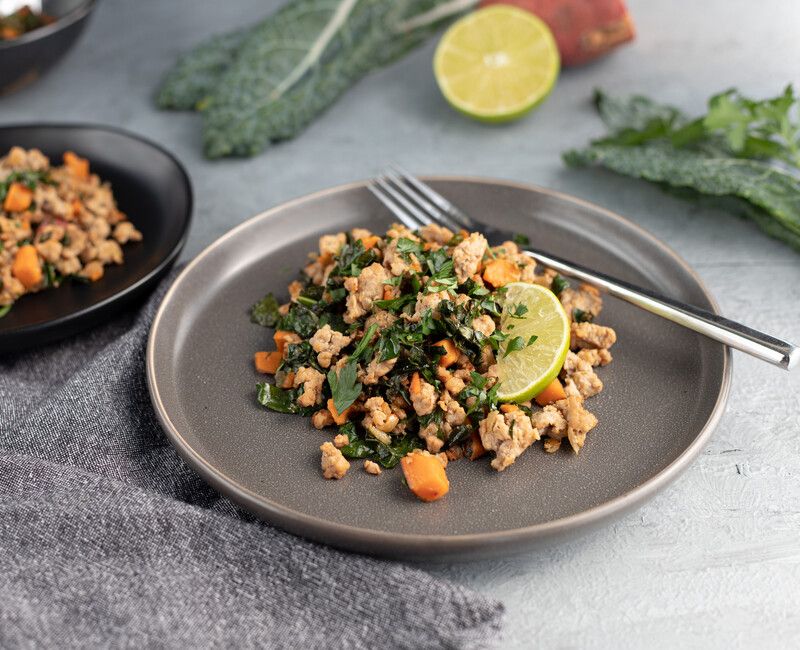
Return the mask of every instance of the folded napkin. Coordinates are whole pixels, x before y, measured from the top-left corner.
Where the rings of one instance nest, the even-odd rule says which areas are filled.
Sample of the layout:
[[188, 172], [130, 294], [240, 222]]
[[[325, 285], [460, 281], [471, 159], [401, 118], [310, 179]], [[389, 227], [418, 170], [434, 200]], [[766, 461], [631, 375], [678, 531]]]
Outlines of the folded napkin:
[[254, 520], [204, 483], [174, 452], [160, 428], [151, 407], [144, 377], [145, 342], [155, 310], [169, 283], [167, 279], [140, 311], [127, 313], [99, 329], [61, 343], [0, 359], [0, 647], [191, 646], [332, 648], [480, 648], [497, 644], [504, 607], [499, 603], [405, 565], [344, 553], [304, 540]]

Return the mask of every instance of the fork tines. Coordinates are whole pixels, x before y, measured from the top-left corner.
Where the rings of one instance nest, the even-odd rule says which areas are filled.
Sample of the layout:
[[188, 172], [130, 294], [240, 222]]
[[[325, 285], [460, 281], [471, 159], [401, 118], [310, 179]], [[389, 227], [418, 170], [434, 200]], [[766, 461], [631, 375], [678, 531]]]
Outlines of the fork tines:
[[390, 167], [368, 184], [368, 189], [407, 227], [414, 230], [432, 223], [444, 226], [454, 231], [465, 229], [470, 230], [475, 229], [470, 219], [429, 186], [395, 165]]

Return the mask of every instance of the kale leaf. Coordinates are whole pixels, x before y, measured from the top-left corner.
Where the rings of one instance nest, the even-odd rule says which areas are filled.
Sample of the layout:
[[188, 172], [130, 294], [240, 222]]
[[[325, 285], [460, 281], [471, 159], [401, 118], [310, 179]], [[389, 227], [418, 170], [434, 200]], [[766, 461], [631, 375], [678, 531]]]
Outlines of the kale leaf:
[[651, 143], [646, 145], [631, 147], [615, 145], [595, 145], [584, 151], [567, 153], [566, 161], [572, 165], [597, 164], [623, 174], [680, 188], [689, 188], [706, 195], [740, 197], [760, 209], [774, 220], [766, 230], [762, 221], [757, 223], [770, 234], [791, 244], [800, 234], [800, 180], [786, 172], [760, 161], [728, 157], [713, 157], [694, 151], [676, 148], [664, 143]]
[[800, 250], [800, 180], [797, 175], [800, 165], [800, 100], [790, 85], [779, 96], [762, 100], [750, 99], [731, 89], [710, 97], [707, 114], [690, 120], [678, 110], [643, 97], [614, 98], [598, 91], [595, 96], [595, 107], [611, 133], [607, 137], [593, 141], [586, 149], [564, 153], [564, 161], [571, 166], [599, 165], [619, 173], [658, 183], [665, 187], [681, 190], [691, 197], [712, 196], [715, 201], [737, 206], [736, 211], [754, 221], [764, 232]]
[[271, 384], [263, 382], [256, 384], [257, 392], [257, 401], [263, 406], [269, 409], [280, 413], [310, 415], [314, 411], [313, 407], [309, 408], [303, 407], [296, 403], [297, 394], [295, 390], [286, 390]]
[[272, 293], [270, 293], [252, 306], [251, 311], [251, 321], [265, 327], [275, 327], [280, 316], [278, 311], [279, 307], [279, 303]]

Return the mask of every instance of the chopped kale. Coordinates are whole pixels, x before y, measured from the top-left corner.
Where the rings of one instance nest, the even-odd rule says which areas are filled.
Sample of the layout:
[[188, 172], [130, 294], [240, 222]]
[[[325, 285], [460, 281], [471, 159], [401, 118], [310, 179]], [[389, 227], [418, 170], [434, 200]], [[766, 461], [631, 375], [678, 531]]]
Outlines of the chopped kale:
[[265, 327], [275, 327], [280, 316], [278, 311], [279, 307], [279, 303], [271, 292], [262, 299], [253, 305], [251, 309], [251, 321]]
[[551, 289], [557, 296], [561, 294], [564, 290], [570, 286], [568, 281], [560, 275], [556, 275], [552, 280]]

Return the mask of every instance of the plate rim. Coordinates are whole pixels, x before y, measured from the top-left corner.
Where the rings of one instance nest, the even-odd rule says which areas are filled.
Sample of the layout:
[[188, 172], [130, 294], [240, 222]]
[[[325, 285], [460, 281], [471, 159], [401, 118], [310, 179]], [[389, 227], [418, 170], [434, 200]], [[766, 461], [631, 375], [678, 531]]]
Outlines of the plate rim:
[[[576, 533], [612, 519], [647, 501], [678, 478], [705, 446], [724, 413], [730, 391], [732, 376], [732, 352], [729, 347], [724, 350], [721, 386], [713, 408], [703, 427], [692, 442], [667, 466], [647, 480], [621, 495], [593, 507], [565, 517], [510, 530], [450, 535], [400, 533], [359, 527], [334, 522], [298, 511], [255, 493], [214, 467], [192, 448], [171, 421], [162, 401], [155, 375], [155, 347], [160, 323], [181, 283], [204, 259], [229, 239], [256, 222], [265, 221], [288, 208], [338, 193], [366, 187], [368, 179], [341, 184], [309, 193], [282, 202], [247, 219], [222, 235], [200, 252], [181, 272], [166, 292], [154, 317], [148, 337], [146, 352], [146, 377], [148, 389], [157, 418], [171, 443], [185, 461], [216, 489], [269, 523], [297, 535], [347, 550], [388, 557], [398, 557], [409, 551], [418, 554], [417, 558], [407, 557], [403, 559], [461, 559], [502, 555], [524, 546], [569, 533]], [[701, 278], [681, 256], [642, 226], [613, 211], [572, 195], [529, 183], [479, 176], [421, 175], [425, 181], [450, 181], [507, 187], [541, 194], [600, 212], [632, 229], [663, 251], [692, 277], [710, 304], [714, 313], [719, 313], [718, 303]]]
[[[164, 275], [175, 262], [186, 244], [194, 218], [194, 188], [187, 169], [177, 156], [160, 144], [149, 138], [115, 125], [86, 122], [51, 122], [17, 122], [0, 124], [0, 133], [16, 129], [51, 129], [55, 130], [76, 129], [103, 131], [125, 138], [137, 141], [158, 151], [173, 163], [181, 176], [187, 193], [187, 205], [185, 223], [180, 236], [168, 254], [152, 270], [124, 289], [102, 300], [58, 318], [33, 325], [25, 325], [0, 332], [0, 341], [6, 337], [15, 338], [43, 333], [53, 328], [65, 327], [89, 317], [92, 313], [106, 309], [118, 301], [123, 302], [133, 297]], [[79, 332], [89, 328], [80, 327]]]

